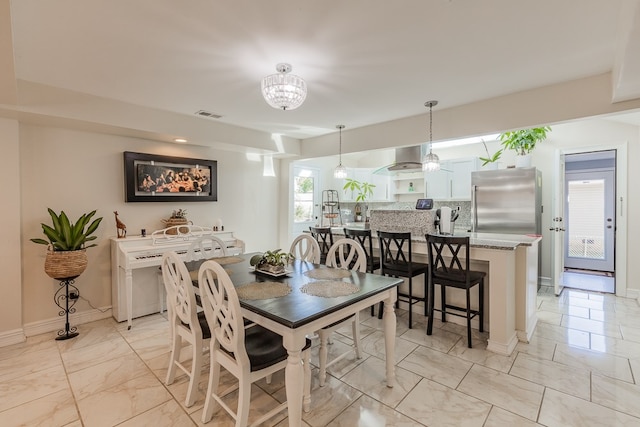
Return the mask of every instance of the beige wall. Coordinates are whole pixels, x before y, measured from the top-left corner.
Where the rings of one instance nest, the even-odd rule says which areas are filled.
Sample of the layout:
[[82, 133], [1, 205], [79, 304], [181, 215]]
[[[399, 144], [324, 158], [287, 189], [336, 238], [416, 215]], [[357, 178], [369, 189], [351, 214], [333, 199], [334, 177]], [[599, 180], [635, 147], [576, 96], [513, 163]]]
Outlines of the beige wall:
[[[247, 243], [247, 251], [267, 250], [277, 244], [277, 229], [264, 224], [276, 224], [278, 215], [278, 183], [276, 178], [263, 178], [262, 162], [249, 161], [243, 153], [228, 151], [219, 151], [202, 147], [160, 143], [148, 140], [25, 124], [18, 125], [16, 121], [2, 121], [0, 128], [6, 163], [3, 170], [15, 185], [5, 189], [5, 200], [16, 202], [4, 205], [16, 207], [2, 210], [6, 229], [0, 245], [0, 254], [13, 258], [13, 264], [21, 265], [14, 248], [22, 246], [22, 281], [19, 268], [11, 275], [3, 274], [3, 295], [1, 312], [0, 339], [6, 331], [25, 325], [26, 331], [38, 329], [38, 325], [53, 321], [63, 324], [52, 298], [58, 284], [46, 276], [43, 270], [46, 248], [28, 241], [33, 237], [41, 237], [41, 222], [50, 223], [47, 206], [56, 211], [64, 210], [74, 222], [82, 213], [97, 209], [98, 215], [104, 217], [97, 234], [98, 247], [88, 249], [89, 266], [76, 282], [82, 297], [88, 299], [96, 308], [105, 309], [111, 306], [110, 237], [117, 235], [113, 211], [117, 210], [130, 235], [138, 234], [141, 227], [151, 231], [163, 227], [161, 220], [168, 217], [174, 209], [185, 208], [188, 212], [188, 219], [197, 225], [212, 226], [214, 219], [221, 218], [225, 227]], [[124, 203], [123, 154], [127, 151], [218, 160], [218, 202], [176, 203], [168, 202]], [[87, 302], [80, 300], [76, 307], [79, 314], [93, 311]], [[275, 161], [276, 174], [279, 174], [279, 162]], [[24, 301], [20, 305], [20, 293]]]
[[3, 331], [15, 341], [22, 339], [22, 297], [20, 259], [21, 255], [20, 234], [20, 216], [21, 212], [19, 170], [19, 126], [17, 121], [0, 118], [0, 146], [3, 162], [3, 207], [0, 211], [0, 222], [2, 226], [2, 237], [0, 247], [0, 270], [2, 274], [0, 280], [0, 292], [2, 296], [0, 304], [0, 335]]

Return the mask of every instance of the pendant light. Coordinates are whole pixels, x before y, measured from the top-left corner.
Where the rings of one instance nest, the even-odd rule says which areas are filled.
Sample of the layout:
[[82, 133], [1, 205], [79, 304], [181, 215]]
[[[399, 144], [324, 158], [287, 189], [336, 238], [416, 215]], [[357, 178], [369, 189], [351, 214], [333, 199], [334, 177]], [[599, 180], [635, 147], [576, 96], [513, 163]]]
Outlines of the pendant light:
[[432, 110], [433, 106], [437, 105], [439, 101], [429, 101], [425, 103], [425, 107], [429, 107], [429, 153], [424, 156], [422, 160], [422, 170], [428, 172], [434, 172], [440, 170], [440, 161], [438, 156], [432, 152]]
[[336, 125], [336, 128], [339, 129], [339, 165], [335, 168], [334, 173], [334, 178], [341, 179], [347, 178], [347, 172], [346, 167], [342, 165], [341, 158], [341, 150], [342, 140], [341, 135], [342, 129], [346, 126], [342, 125]]

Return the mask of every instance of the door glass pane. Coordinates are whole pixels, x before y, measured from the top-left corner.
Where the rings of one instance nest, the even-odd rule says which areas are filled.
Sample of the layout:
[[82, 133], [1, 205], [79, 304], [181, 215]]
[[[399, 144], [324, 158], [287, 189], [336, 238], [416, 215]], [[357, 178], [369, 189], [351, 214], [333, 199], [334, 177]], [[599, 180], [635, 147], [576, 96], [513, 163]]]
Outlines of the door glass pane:
[[568, 181], [568, 214], [570, 227], [568, 239], [568, 256], [576, 258], [603, 259], [605, 255], [604, 228], [605, 221], [604, 202], [605, 190], [603, 178], [595, 180], [580, 180]]
[[294, 183], [294, 223], [309, 222], [313, 220], [314, 192], [314, 179], [311, 177], [296, 176]]

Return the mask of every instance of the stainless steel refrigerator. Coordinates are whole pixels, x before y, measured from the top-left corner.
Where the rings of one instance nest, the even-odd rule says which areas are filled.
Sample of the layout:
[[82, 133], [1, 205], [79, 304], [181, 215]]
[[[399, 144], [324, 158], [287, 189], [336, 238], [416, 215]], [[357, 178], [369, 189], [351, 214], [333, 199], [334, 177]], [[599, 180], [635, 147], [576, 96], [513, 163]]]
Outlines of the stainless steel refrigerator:
[[541, 216], [542, 212], [541, 199], [541, 190], [542, 182], [540, 172], [535, 168], [512, 168], [507, 169], [480, 171], [472, 172], [471, 230], [476, 232], [518, 234], [541, 234]]

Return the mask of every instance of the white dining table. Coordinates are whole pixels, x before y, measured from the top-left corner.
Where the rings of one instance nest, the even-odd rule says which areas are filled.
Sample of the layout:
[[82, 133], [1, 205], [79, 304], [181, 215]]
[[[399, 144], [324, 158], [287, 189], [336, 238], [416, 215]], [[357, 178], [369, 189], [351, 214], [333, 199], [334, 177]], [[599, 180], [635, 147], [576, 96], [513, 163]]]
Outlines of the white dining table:
[[284, 297], [261, 299], [239, 300], [245, 318], [281, 335], [288, 354], [288, 361], [285, 371], [285, 383], [288, 408], [289, 425], [293, 427], [302, 425], [303, 408], [308, 411], [310, 402], [303, 402], [304, 375], [301, 354], [306, 342], [306, 337], [327, 326], [380, 302], [384, 301], [383, 325], [384, 329], [386, 362], [386, 387], [395, 386], [395, 342], [396, 320], [394, 308], [397, 297], [396, 287], [402, 283], [402, 279], [351, 271], [349, 276], [339, 281], [356, 284], [359, 290], [352, 294], [328, 298], [305, 293], [301, 289], [305, 284], [316, 281], [305, 272], [317, 269], [325, 269], [329, 267], [297, 260], [289, 266], [290, 272], [282, 277], [273, 277], [254, 272], [249, 266], [249, 260], [253, 254], [246, 254], [239, 256], [244, 260], [235, 264], [224, 265], [235, 287], [250, 283], [265, 281], [276, 281], [289, 284], [291, 292]]

